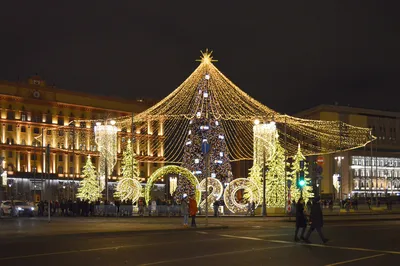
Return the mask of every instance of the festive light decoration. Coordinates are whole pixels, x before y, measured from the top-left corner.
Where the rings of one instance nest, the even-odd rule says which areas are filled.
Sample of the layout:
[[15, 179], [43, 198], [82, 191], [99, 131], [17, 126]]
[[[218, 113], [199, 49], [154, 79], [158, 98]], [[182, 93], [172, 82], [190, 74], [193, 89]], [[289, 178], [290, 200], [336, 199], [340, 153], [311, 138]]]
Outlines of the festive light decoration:
[[[208, 197], [208, 202], [209, 206], [208, 207], [208, 211], [213, 210], [213, 206], [214, 202], [220, 199], [223, 193], [224, 189], [222, 183], [217, 179], [208, 177], [208, 192], [209, 190]], [[207, 194], [203, 192], [206, 192], [206, 178], [204, 178], [200, 183], [199, 187], [201, 192], [203, 196], [204, 195], [202, 202], [200, 204], [201, 209], [204, 210], [206, 209], [206, 202], [205, 197]]]
[[277, 140], [275, 142], [275, 150], [273, 153], [273, 155], [268, 162], [268, 170], [266, 174], [266, 203], [267, 207], [276, 208], [285, 208], [285, 175], [286, 167], [284, 150], [280, 144], [278, 139], [278, 135], [276, 135]]
[[115, 196], [120, 198], [122, 201], [129, 200], [134, 204], [138, 200], [141, 195], [142, 187], [139, 181], [140, 180], [137, 160], [135, 159], [135, 155], [132, 149], [132, 145], [130, 140], [128, 138], [127, 146], [126, 144], [126, 149], [123, 153], [122, 164], [122, 177], [117, 184]]
[[187, 136], [186, 145], [184, 147], [182, 166], [193, 172], [199, 180], [203, 180], [206, 176], [207, 171], [205, 157], [202, 151], [202, 146], [206, 141], [211, 147], [209, 153], [210, 159], [210, 163], [208, 167], [210, 172], [214, 173], [217, 179], [224, 183], [229, 181], [228, 177], [231, 170], [227, 147], [224, 136], [225, 135], [223, 127], [218, 122], [218, 115], [216, 112], [212, 112], [213, 109], [217, 109], [215, 97], [210, 90], [210, 87], [213, 81], [213, 76], [206, 73], [203, 79], [199, 80], [197, 86], [197, 90], [203, 92], [194, 95], [194, 109], [192, 111], [195, 116], [193, 115], [188, 127], [189, 128]]
[[254, 139], [253, 143], [254, 147], [254, 151], [253, 158], [254, 164], [261, 166], [264, 164], [264, 158], [266, 162], [272, 157], [275, 150], [275, 144], [277, 131], [275, 122], [265, 123], [261, 124], [257, 119], [253, 127], [254, 135]]
[[98, 179], [96, 170], [92, 163], [91, 158], [92, 157], [88, 156], [83, 170], [83, 174], [84, 178], [80, 183], [78, 189], [77, 197], [83, 200], [88, 200], [91, 202], [93, 202], [101, 198], [101, 191], [99, 183], [99, 179]]
[[[224, 199], [225, 205], [232, 213], [247, 212], [248, 210], [248, 202], [254, 202], [256, 209], [259, 204], [261, 200], [261, 192], [256, 184], [251, 180], [247, 178], [237, 178], [229, 183], [225, 189], [224, 194]], [[242, 195], [249, 194], [248, 199], [243, 198], [239, 201], [238, 192], [243, 192]]]
[[[274, 121], [279, 134], [281, 143], [286, 139], [287, 156], [292, 156], [296, 153], [298, 143], [302, 145], [304, 155], [331, 153], [355, 148], [365, 145], [375, 138], [370, 135], [370, 129], [351, 126], [339, 121], [323, 121], [303, 119], [280, 114], [256, 101], [237, 87], [214, 66], [212, 52], [205, 51], [202, 55], [199, 67], [173, 92], [151, 108], [135, 116], [135, 121], [144, 131], [148, 122], [155, 123], [163, 121], [164, 134], [166, 146], [165, 151], [166, 160], [172, 162], [182, 162], [182, 148], [188, 141], [188, 131], [193, 129], [194, 120], [201, 120], [205, 118], [204, 108], [208, 108], [209, 119], [216, 119], [215, 124], [222, 125], [224, 134], [222, 136], [227, 144], [231, 160], [251, 160], [253, 156], [253, 121], [257, 120], [266, 122]], [[125, 118], [127, 122], [131, 118]], [[212, 105], [206, 104], [211, 101]], [[202, 129], [195, 127], [198, 131]]]
[[[263, 185], [262, 168], [263, 167], [258, 164], [254, 163], [253, 164], [252, 168], [250, 168], [248, 179], [252, 181], [257, 187], [257, 191], [262, 191]], [[251, 193], [247, 192], [244, 195], [245, 199], [249, 199], [251, 197]], [[252, 192], [255, 193], [257, 192]]]
[[[151, 191], [155, 182], [161, 177], [171, 174], [179, 175], [179, 179], [184, 179], [188, 180], [192, 188], [195, 195], [196, 200], [198, 204], [200, 203], [201, 195], [199, 188], [199, 183], [196, 177], [187, 169], [179, 166], [173, 165], [167, 165], [156, 170], [148, 179], [145, 189], [145, 199], [147, 203], [151, 198]], [[192, 194], [187, 190], [183, 191], [188, 195]], [[180, 187], [178, 180], [178, 188]]]
[[[311, 178], [309, 177], [308, 164], [306, 163], [306, 159], [304, 155], [302, 154], [300, 144], [298, 146], [298, 150], [296, 154], [293, 158], [293, 160], [291, 166], [291, 170], [288, 176], [288, 178], [292, 181], [292, 185], [290, 189], [291, 191], [291, 198], [297, 202], [297, 201], [300, 197], [301, 193], [301, 189], [302, 189], [302, 196], [305, 201], [306, 201], [314, 196], [313, 192], [313, 188], [311, 182]], [[305, 183], [303, 187], [304, 188], [299, 188], [297, 185], [297, 179], [300, 172], [301, 171], [300, 164], [301, 161], [304, 161], [304, 166], [303, 170], [304, 174], [304, 179]]]
[[177, 177], [170, 177], [170, 187], [169, 185], [170, 190], [170, 194], [173, 195], [177, 188]]
[[106, 124], [102, 125], [101, 122], [97, 122], [94, 128], [95, 138], [95, 142], [97, 143], [100, 154], [100, 162], [99, 171], [101, 183], [101, 187], [103, 188], [105, 184], [105, 178], [110, 176], [117, 161], [117, 134], [118, 130], [114, 123], [117, 123], [113, 120], [111, 120], [110, 125]]
[[[215, 67], [212, 52], [202, 52], [201, 63], [194, 71], [177, 89], [151, 108], [135, 116], [134, 121], [136, 132], [136, 137], [146, 137], [153, 134], [153, 128], [160, 128], [158, 135], [163, 137], [153, 139], [151, 149], [161, 151], [162, 161], [172, 163], [181, 163], [184, 154], [182, 150], [188, 139], [189, 126], [197, 115], [196, 110], [200, 110], [198, 98], [211, 100], [213, 104], [209, 112], [215, 120], [215, 125], [222, 125], [224, 136], [228, 148], [230, 160], [253, 160], [253, 124], [255, 120], [265, 122], [274, 121], [282, 143], [287, 151], [287, 156], [294, 156], [297, 151], [297, 145], [301, 144], [304, 156], [350, 150], [363, 146], [376, 138], [370, 134], [370, 129], [352, 126], [339, 121], [324, 121], [303, 119], [280, 114], [256, 101], [236, 86]], [[98, 152], [94, 141], [93, 128], [96, 122], [103, 122], [103, 120], [91, 120], [79, 119], [72, 121], [70, 125], [52, 130], [51, 134], [36, 137], [36, 141], [47, 143], [51, 142], [53, 147], [58, 145], [60, 149], [69, 149], [72, 143], [80, 153]], [[132, 128], [133, 116], [115, 117], [117, 127], [123, 132]], [[146, 150], [140, 160], [160, 162], [160, 157], [147, 156]], [[206, 81], [208, 82], [206, 97], [199, 85]]]
[[340, 187], [340, 175], [338, 174], [334, 174], [332, 178], [333, 178], [333, 185], [337, 192], [339, 191]]

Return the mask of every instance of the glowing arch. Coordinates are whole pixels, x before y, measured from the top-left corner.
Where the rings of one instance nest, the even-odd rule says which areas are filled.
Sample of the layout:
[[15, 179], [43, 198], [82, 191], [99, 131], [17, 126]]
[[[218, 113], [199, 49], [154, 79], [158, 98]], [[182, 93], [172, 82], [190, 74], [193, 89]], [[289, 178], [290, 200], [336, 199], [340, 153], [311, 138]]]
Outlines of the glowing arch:
[[150, 193], [154, 183], [160, 176], [163, 176], [169, 174], [179, 174], [182, 176], [186, 177], [193, 186], [195, 190], [195, 195], [197, 203], [200, 204], [201, 197], [201, 193], [199, 189], [199, 183], [197, 179], [188, 169], [178, 166], [173, 165], [169, 165], [160, 168], [155, 171], [149, 178], [146, 185], [145, 190], [145, 199], [147, 203], [150, 199]]

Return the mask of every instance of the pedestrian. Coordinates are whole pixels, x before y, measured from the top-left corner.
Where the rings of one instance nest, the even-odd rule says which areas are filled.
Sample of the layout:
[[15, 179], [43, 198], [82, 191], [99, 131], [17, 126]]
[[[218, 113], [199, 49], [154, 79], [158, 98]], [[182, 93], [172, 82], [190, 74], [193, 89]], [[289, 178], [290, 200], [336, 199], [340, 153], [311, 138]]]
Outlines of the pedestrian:
[[304, 235], [307, 225], [307, 220], [304, 211], [304, 202], [303, 198], [300, 198], [297, 203], [296, 206], [296, 225], [295, 236], [294, 241], [298, 242], [299, 241], [298, 234], [299, 228], [302, 228], [302, 230], [300, 238], [301, 240], [305, 240]]
[[[157, 210], [157, 204], [156, 200], [153, 199], [152, 203], [151, 201], [151, 213], [153, 213], [154, 215], [158, 215], [156, 214]], [[150, 213], [149, 211], [149, 216], [151, 216]]]
[[323, 235], [322, 231], [323, 223], [323, 216], [320, 204], [320, 197], [318, 196], [314, 198], [313, 203], [311, 208], [310, 219], [310, 227], [308, 231], [304, 241], [307, 243], [312, 243], [308, 240], [311, 234], [316, 229], [323, 243], [327, 243], [329, 241]]
[[197, 203], [195, 199], [194, 195], [191, 195], [189, 201], [189, 211], [191, 218], [192, 216], [191, 227], [197, 227], [196, 224], [195, 217], [196, 219], [196, 214], [198, 210], [197, 207]]
[[183, 197], [181, 203], [181, 212], [184, 218], [184, 219], [183, 223], [184, 227], [188, 227], [188, 222], [189, 210], [189, 206], [187, 201], [187, 197]]
[[214, 213], [214, 217], [217, 217], [218, 216], [218, 212], [219, 204], [218, 200], [215, 200], [213, 204]]

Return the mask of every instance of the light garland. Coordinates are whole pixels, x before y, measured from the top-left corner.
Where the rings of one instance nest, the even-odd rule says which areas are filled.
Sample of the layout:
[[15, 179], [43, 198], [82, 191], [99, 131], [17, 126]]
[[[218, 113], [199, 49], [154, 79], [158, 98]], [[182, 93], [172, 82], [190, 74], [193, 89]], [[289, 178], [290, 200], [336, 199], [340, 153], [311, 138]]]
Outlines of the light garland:
[[84, 168], [83, 173], [84, 179], [79, 183], [78, 192], [76, 196], [81, 199], [84, 200], [89, 200], [90, 202], [94, 202], [100, 198], [101, 198], [101, 191], [98, 177], [95, 168], [92, 163], [91, 158], [92, 157], [88, 156]]
[[[256, 209], [261, 201], [261, 192], [256, 184], [252, 180], [245, 178], [237, 178], [229, 183], [225, 189], [224, 194], [224, 198], [225, 206], [233, 213], [248, 212], [248, 202], [254, 202]], [[239, 202], [237, 198], [237, 192], [243, 189], [244, 193], [249, 195], [247, 199]]]
[[201, 193], [199, 189], [199, 183], [196, 177], [187, 169], [179, 166], [173, 165], [167, 165], [156, 170], [149, 178], [146, 185], [145, 190], [145, 199], [147, 203], [151, 198], [151, 191], [155, 182], [161, 177], [166, 175], [173, 174], [180, 175], [181, 178], [187, 179], [194, 190], [197, 203], [199, 204], [201, 199]]
[[[154, 106], [134, 117], [135, 130], [135, 139], [139, 143], [143, 140], [147, 140], [148, 136], [153, 134], [152, 128], [162, 128], [157, 137], [152, 139], [152, 150], [163, 150], [164, 157], [162, 161], [172, 163], [182, 163], [183, 159], [182, 149], [187, 141], [190, 123], [196, 116], [198, 112], [208, 104], [201, 105], [200, 98], [213, 103], [207, 111], [222, 127], [230, 161], [243, 160], [252, 160], [254, 151], [253, 146], [254, 137], [253, 132], [253, 122], [257, 119], [264, 122], [275, 121], [281, 143], [285, 148], [288, 156], [295, 156], [298, 144], [302, 145], [302, 151], [305, 156], [338, 152], [362, 147], [376, 138], [370, 134], [370, 129], [352, 126], [339, 121], [323, 121], [298, 118], [280, 114], [256, 101], [235, 85], [215, 67], [211, 52], [206, 51], [200, 60], [200, 64], [190, 76], [174, 91]], [[96, 122], [101, 122], [105, 120], [91, 120], [79, 119], [74, 121], [68, 126], [55, 128], [52, 133], [43, 135], [44, 143], [52, 143], [52, 147], [60, 146], [60, 149], [68, 149], [71, 143], [75, 143], [75, 147], [81, 154], [97, 152], [93, 131]], [[116, 125], [122, 134], [127, 129], [133, 128], [132, 116], [115, 117]], [[160, 157], [146, 156], [141, 156], [140, 161], [159, 161]], [[206, 93], [198, 88], [206, 81], [208, 85]], [[42, 135], [35, 138], [41, 143]], [[77, 127], [83, 123], [86, 127]], [[64, 133], [59, 135], [59, 130]]]
[[[209, 177], [208, 180], [208, 189], [209, 193], [208, 198], [208, 202], [209, 206], [208, 207], [208, 211], [213, 210], [213, 206], [214, 202], [220, 199], [224, 191], [223, 185], [222, 184], [218, 179]], [[206, 195], [208, 194], [203, 194], [207, 191], [206, 186], [206, 179], [204, 179], [200, 182], [199, 186], [201, 193], [202, 191], [202, 195]], [[200, 204], [201, 209], [204, 210], [206, 209], [206, 201], [204, 198]], [[212, 188], [212, 190], [210, 193], [210, 188]]]

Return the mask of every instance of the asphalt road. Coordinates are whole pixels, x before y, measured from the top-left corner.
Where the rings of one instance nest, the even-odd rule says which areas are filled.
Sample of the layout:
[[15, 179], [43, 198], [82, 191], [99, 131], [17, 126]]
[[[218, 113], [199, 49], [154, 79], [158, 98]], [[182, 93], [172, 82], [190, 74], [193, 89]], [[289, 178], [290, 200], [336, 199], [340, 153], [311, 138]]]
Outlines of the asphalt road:
[[315, 231], [311, 238], [313, 244], [293, 243], [293, 224], [285, 222], [269, 222], [246, 225], [236, 228], [207, 230], [201, 229], [195, 231], [190, 229], [182, 231], [124, 232], [81, 233], [74, 235], [13, 236], [8, 235], [0, 237], [0, 265], [54, 265], [58, 266], [67, 265], [94, 265], [98, 266], [111, 265], [267, 265], [396, 265], [400, 259], [400, 221], [368, 221], [364, 222], [339, 221], [325, 225], [324, 230], [325, 236], [331, 240], [327, 245], [321, 244]]

